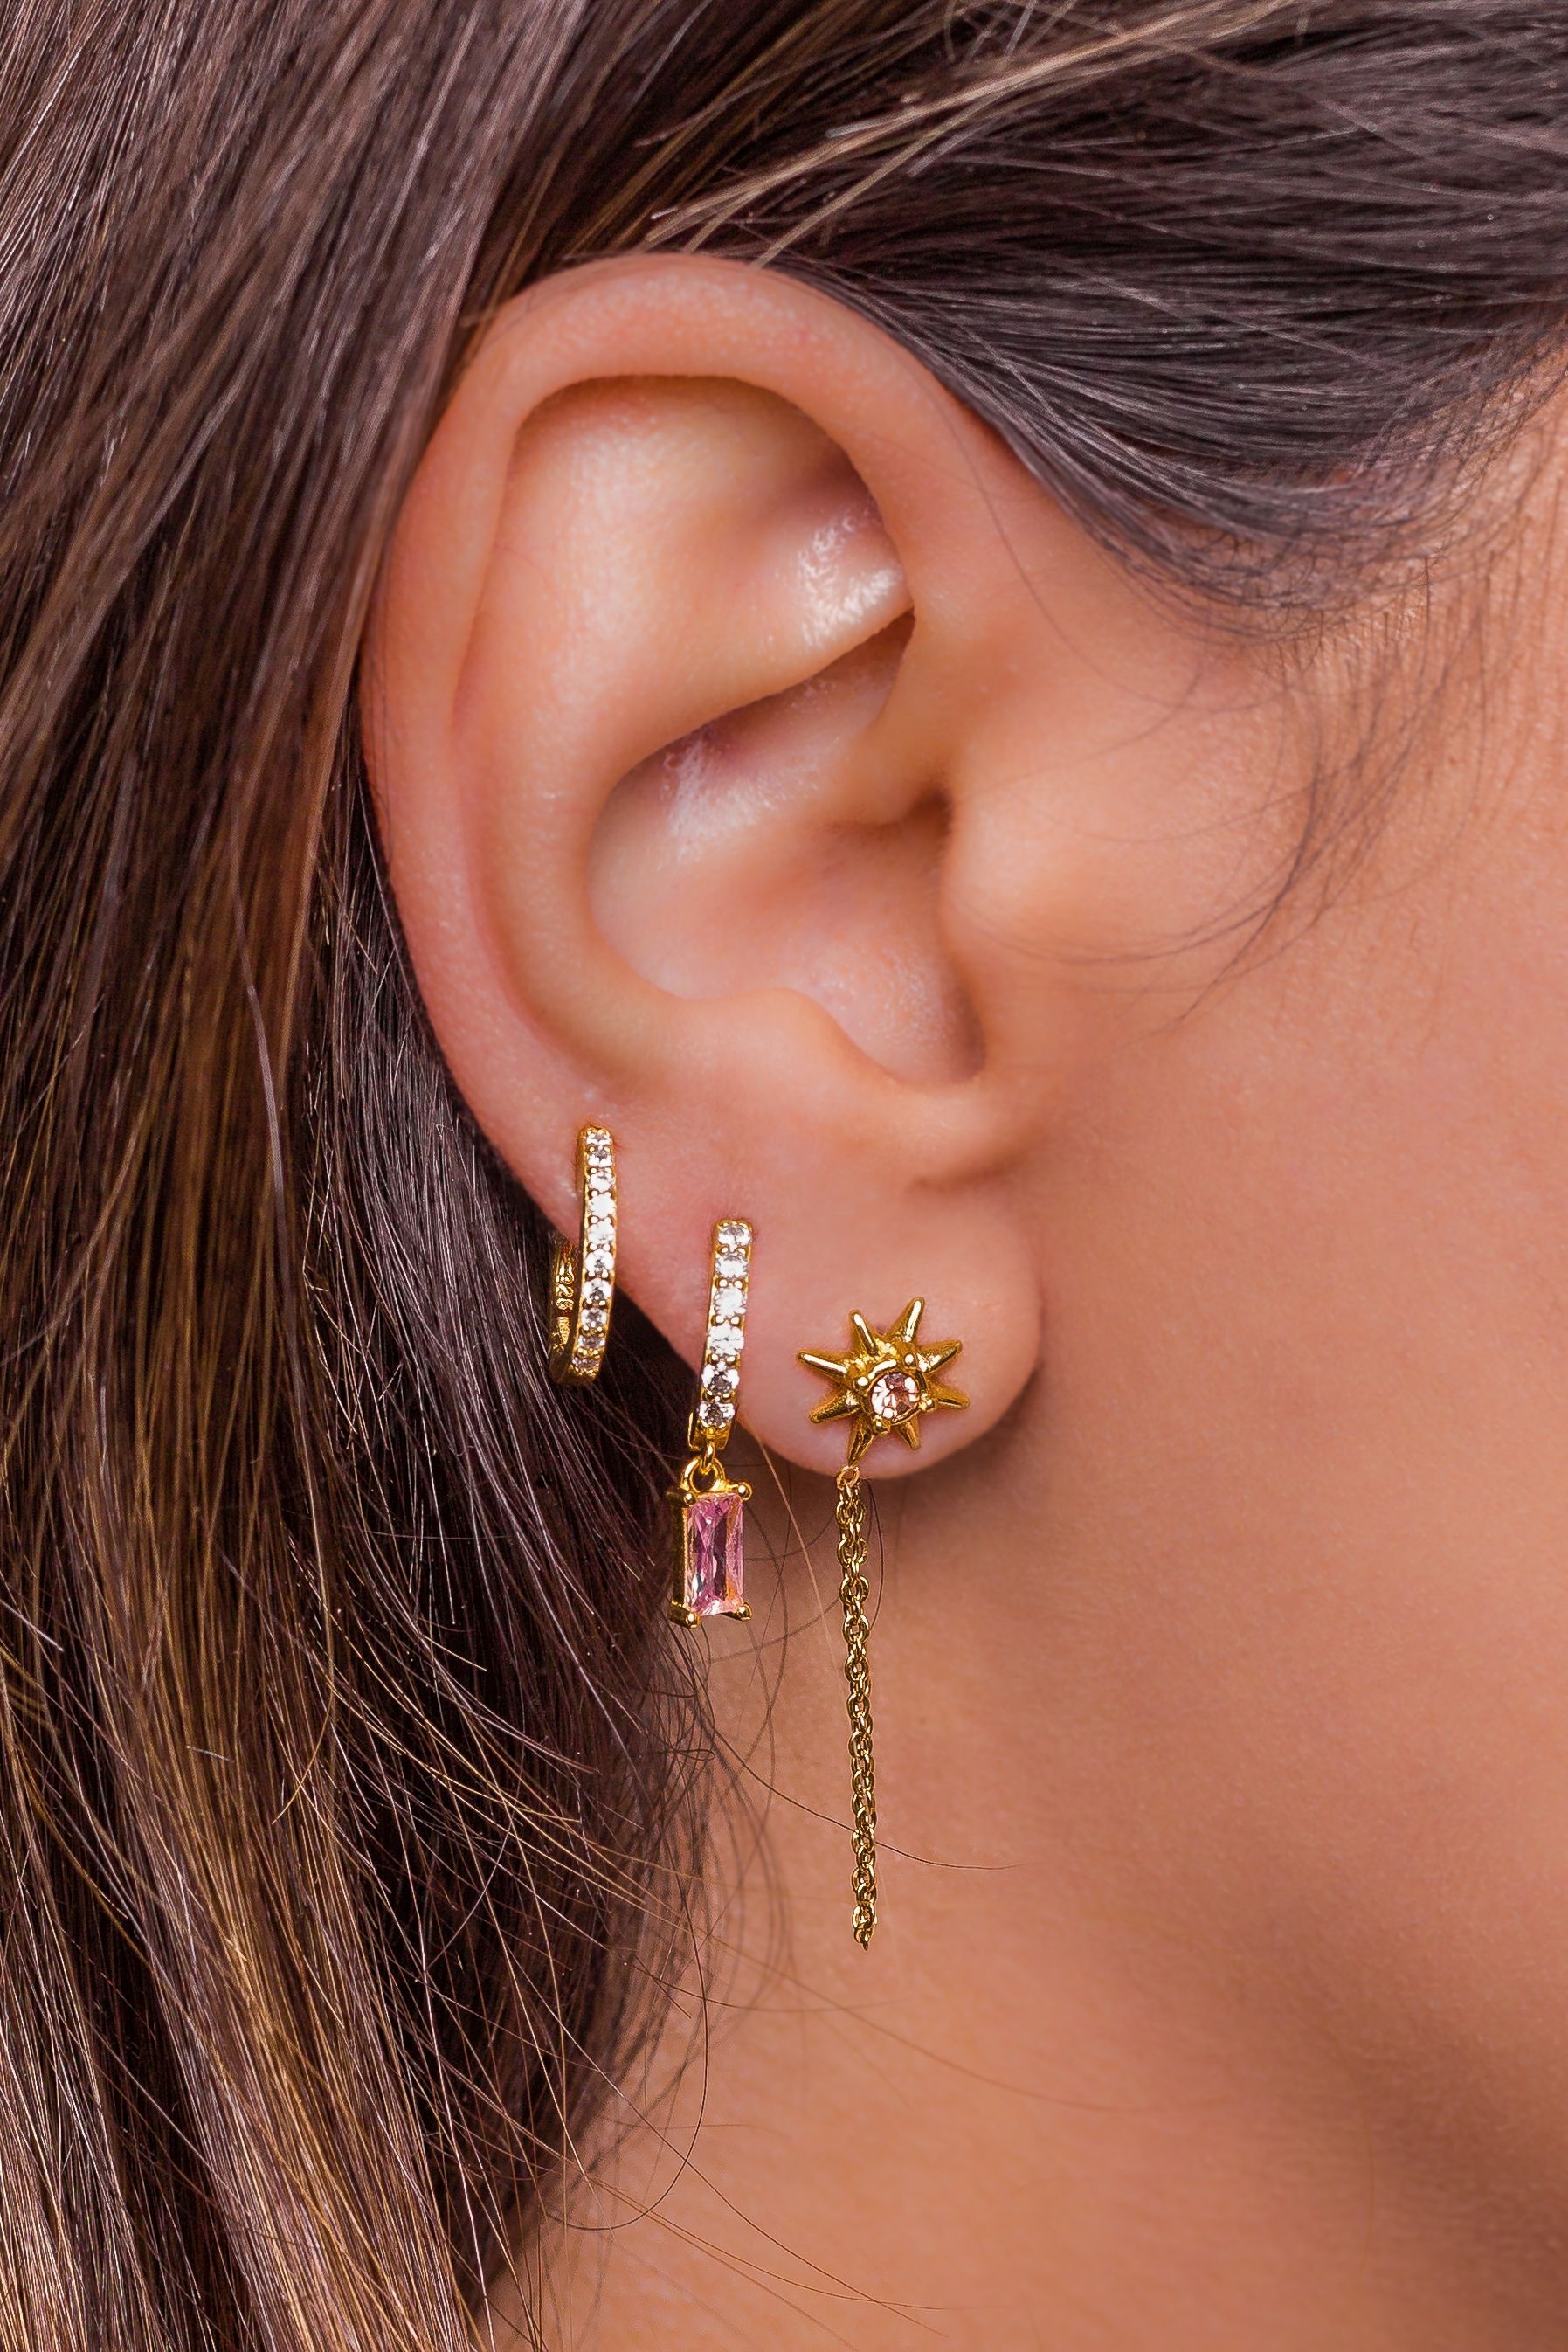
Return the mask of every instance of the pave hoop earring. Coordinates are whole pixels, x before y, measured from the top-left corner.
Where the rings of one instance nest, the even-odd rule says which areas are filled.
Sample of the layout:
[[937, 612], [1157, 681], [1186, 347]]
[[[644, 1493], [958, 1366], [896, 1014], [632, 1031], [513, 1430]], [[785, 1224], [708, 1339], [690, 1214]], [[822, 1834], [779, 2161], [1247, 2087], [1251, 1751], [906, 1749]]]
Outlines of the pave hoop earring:
[[549, 1282], [549, 1372], [558, 1384], [575, 1385], [591, 1382], [599, 1376], [608, 1337], [614, 1287], [617, 1228], [617, 1199], [614, 1142], [608, 1129], [592, 1125], [582, 1128], [577, 1139], [576, 1169], [580, 1204], [578, 1243], [558, 1236], [552, 1254]]
[[959, 1340], [922, 1345], [918, 1334], [925, 1301], [916, 1297], [887, 1332], [875, 1332], [858, 1311], [850, 1317], [853, 1346], [842, 1358], [802, 1349], [799, 1360], [833, 1383], [833, 1391], [810, 1415], [814, 1423], [850, 1420], [848, 1459], [837, 1477], [838, 1556], [841, 1570], [852, 1792], [853, 1934], [862, 1949], [869, 1946], [877, 1918], [875, 1786], [867, 1613], [867, 1505], [859, 1463], [878, 1438], [896, 1435], [914, 1450], [919, 1448], [921, 1417], [939, 1409], [966, 1409], [968, 1398], [934, 1376], [962, 1351]]
[[668, 1496], [674, 1517], [674, 1574], [669, 1611], [674, 1621], [694, 1628], [704, 1617], [722, 1615], [748, 1619], [752, 1612], [744, 1597], [744, 1506], [753, 1492], [747, 1484], [728, 1479], [719, 1460], [736, 1421], [753, 1236], [749, 1223], [728, 1218], [716, 1224], [712, 1244], [707, 1327], [698, 1394], [688, 1423], [689, 1456]]

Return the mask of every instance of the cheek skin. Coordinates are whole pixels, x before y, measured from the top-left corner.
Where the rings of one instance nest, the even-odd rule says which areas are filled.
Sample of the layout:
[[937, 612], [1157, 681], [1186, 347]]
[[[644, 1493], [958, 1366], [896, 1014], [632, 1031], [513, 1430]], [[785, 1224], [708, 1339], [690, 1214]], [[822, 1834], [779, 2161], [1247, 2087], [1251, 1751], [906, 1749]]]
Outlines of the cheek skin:
[[1062, 1580], [1050, 1622], [1051, 1769], [1067, 1776], [1063, 1835], [1092, 1818], [1119, 1849], [1114, 1870], [1256, 1986], [1351, 2070], [1389, 2173], [1435, 2176], [1446, 2200], [1542, 2239], [1568, 2185], [1568, 833], [1559, 803], [1563, 747], [1534, 715], [1517, 736], [1463, 741], [1416, 766], [1374, 866], [1315, 926], [1175, 1027], [1103, 1058], [1040, 1187], [1040, 1216], [1056, 1242], [1048, 1352], [1053, 1572]]

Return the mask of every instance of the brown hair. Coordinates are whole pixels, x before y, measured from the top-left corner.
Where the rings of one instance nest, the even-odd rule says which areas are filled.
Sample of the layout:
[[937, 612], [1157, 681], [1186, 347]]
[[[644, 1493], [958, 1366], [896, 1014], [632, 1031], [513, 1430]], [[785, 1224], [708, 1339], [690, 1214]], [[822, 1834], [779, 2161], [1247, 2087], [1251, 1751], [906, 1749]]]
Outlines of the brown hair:
[[1421, 517], [1518, 414], [1563, 342], [1568, 293], [1567, 14], [1557, 0], [12, 0], [0, 86], [0, 1116], [7, 1227], [0, 1265], [0, 2342], [31, 2352], [447, 2352], [643, 2024], [695, 1893], [704, 1750], [696, 1697], [662, 1630], [651, 1530], [669, 1381], [661, 1349], [633, 1338], [599, 1393], [563, 1400], [542, 1382], [540, 1223], [472, 1130], [422, 1021], [383, 890], [350, 716], [356, 644], [387, 527], [452, 369], [493, 305], [544, 272], [607, 250], [695, 243], [809, 276], [901, 337], [1073, 508], [1142, 562], [1253, 605], [1324, 600]]

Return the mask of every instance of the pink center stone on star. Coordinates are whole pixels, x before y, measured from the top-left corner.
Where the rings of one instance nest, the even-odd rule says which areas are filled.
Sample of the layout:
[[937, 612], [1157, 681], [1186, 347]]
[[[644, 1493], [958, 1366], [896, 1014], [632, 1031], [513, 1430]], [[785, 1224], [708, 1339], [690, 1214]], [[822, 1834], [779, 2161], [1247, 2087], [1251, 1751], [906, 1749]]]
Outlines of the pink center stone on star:
[[698, 1496], [682, 1507], [684, 1594], [686, 1606], [697, 1616], [734, 1615], [744, 1609], [743, 1495], [733, 1492], [718, 1492]]
[[869, 1393], [869, 1402], [873, 1413], [883, 1422], [894, 1426], [907, 1420], [918, 1410], [921, 1394], [920, 1381], [912, 1371], [890, 1368], [878, 1375], [873, 1382]]

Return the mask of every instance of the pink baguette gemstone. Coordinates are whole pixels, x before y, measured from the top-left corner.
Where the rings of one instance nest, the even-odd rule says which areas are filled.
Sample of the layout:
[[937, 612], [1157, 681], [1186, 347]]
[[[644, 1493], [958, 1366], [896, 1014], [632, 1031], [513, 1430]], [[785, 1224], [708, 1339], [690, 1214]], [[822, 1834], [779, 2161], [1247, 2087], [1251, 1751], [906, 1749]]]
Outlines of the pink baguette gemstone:
[[734, 1614], [744, 1606], [743, 1496], [732, 1492], [700, 1496], [683, 1507], [684, 1585], [685, 1604], [699, 1616]]

